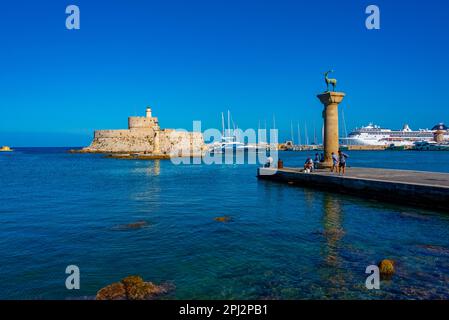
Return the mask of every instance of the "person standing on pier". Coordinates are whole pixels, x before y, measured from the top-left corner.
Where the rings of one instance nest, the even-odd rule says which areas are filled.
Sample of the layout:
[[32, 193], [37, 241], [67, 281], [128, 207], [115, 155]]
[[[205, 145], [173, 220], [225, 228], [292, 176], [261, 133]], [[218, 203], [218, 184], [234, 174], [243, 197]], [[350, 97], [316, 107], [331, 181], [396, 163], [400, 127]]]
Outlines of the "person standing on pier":
[[333, 166], [332, 164], [331, 172], [336, 172], [338, 171], [337, 166], [338, 168], [338, 161], [339, 163], [338, 157], [333, 151], [332, 154], [332, 160]]
[[338, 152], [338, 158], [339, 170], [339, 174], [340, 174], [344, 175], [345, 173], [346, 164], [346, 160], [349, 156], [341, 151], [340, 149]]
[[318, 169], [318, 165], [320, 160], [319, 153], [317, 153], [315, 154], [314, 163], [314, 169]]

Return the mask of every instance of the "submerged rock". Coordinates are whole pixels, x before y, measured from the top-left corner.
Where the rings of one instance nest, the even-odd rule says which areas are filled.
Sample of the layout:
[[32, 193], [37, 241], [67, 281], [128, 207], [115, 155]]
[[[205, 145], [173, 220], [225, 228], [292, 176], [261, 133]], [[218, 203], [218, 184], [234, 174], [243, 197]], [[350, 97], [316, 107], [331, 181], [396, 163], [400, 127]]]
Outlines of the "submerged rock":
[[222, 222], [228, 222], [232, 221], [232, 218], [228, 216], [220, 216], [222, 217], [218, 217], [214, 218], [215, 221]]
[[382, 279], [390, 279], [395, 272], [394, 266], [395, 262], [393, 260], [385, 259], [378, 264], [380, 274]]
[[408, 218], [412, 218], [420, 220], [429, 220], [429, 217], [426, 216], [422, 214], [407, 212], [402, 212], [400, 213], [401, 217]]
[[96, 296], [96, 300], [149, 300], [153, 299], [158, 296], [166, 293], [172, 289], [172, 286], [167, 284], [163, 285], [156, 285], [151, 282], [146, 282], [139, 276], [128, 276], [120, 281], [107, 286], [98, 291]]
[[419, 247], [423, 248], [434, 253], [446, 255], [449, 255], [449, 248], [441, 247], [443, 246], [433, 245], [420, 245]]
[[123, 284], [119, 282], [118, 282], [107, 286], [98, 291], [96, 296], [96, 300], [126, 300], [127, 298], [126, 292], [125, 288]]
[[128, 230], [139, 229], [148, 226], [148, 222], [141, 220], [142, 221], [137, 221], [132, 223], [120, 225], [113, 227], [113, 230]]

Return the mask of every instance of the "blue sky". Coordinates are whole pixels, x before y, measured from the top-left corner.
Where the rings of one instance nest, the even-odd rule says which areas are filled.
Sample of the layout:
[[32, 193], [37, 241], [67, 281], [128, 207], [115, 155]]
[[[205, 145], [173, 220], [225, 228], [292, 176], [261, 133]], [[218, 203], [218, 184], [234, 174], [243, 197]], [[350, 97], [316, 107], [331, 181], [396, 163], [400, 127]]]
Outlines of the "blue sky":
[[[25, 1], [3, 2], [0, 14], [0, 145], [25, 146], [64, 146], [85, 145], [89, 143], [94, 129], [126, 128], [128, 115], [143, 115], [147, 105], [151, 105], [163, 128], [191, 128], [193, 120], [202, 120], [203, 126], [221, 128], [220, 112], [230, 108], [234, 119], [240, 128], [257, 127], [259, 120], [270, 125], [274, 114], [283, 139], [290, 135], [290, 122], [307, 124], [311, 136], [314, 124], [318, 131], [321, 126], [321, 106], [315, 95], [325, 89], [322, 73], [332, 67], [340, 89], [348, 94], [342, 104], [348, 129], [372, 121], [386, 127], [399, 128], [406, 122], [414, 128], [432, 127], [437, 121], [449, 122], [449, 61], [448, 57], [449, 3], [444, 0], [410, 1], [281, 1], [213, 1], [139, 1], [135, 0], [115, 1], [72, 0], [67, 1]], [[379, 5], [381, 12], [381, 30], [366, 30], [365, 25], [365, 8], [370, 4]], [[70, 4], [78, 5], [81, 12], [81, 30], [65, 29], [65, 7]]]

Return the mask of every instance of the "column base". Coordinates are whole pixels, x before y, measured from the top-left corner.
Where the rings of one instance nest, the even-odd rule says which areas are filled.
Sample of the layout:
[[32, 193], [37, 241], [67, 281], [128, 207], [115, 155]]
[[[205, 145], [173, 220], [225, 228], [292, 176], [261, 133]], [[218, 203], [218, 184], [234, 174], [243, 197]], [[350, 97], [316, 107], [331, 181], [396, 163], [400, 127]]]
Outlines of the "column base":
[[321, 169], [328, 169], [332, 168], [333, 164], [332, 162], [319, 162], [318, 164], [318, 168]]

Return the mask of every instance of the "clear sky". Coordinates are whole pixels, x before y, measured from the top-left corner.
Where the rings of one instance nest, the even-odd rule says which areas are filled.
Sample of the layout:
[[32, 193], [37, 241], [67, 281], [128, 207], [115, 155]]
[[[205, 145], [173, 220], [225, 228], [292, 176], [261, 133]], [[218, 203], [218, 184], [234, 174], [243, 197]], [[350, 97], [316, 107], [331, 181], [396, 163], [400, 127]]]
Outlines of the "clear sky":
[[[431, 127], [438, 122], [449, 122], [449, 2], [445, 0], [405, 1], [352, 1], [214, 0], [115, 1], [73, 0], [68, 1], [4, 1], [0, 6], [0, 145], [25, 146], [81, 146], [89, 143], [94, 129], [126, 128], [128, 115], [143, 115], [147, 105], [151, 105], [163, 128], [191, 128], [193, 120], [202, 120], [204, 127], [221, 128], [221, 112], [229, 109], [240, 128], [258, 127], [258, 121], [271, 123], [274, 114], [283, 139], [290, 135], [290, 120], [302, 123], [307, 122], [309, 134], [313, 135], [313, 126], [321, 127], [321, 106], [315, 95], [324, 90], [323, 71], [333, 68], [341, 90], [348, 94], [342, 104], [348, 130], [371, 121], [386, 127], [397, 128], [408, 122], [413, 129]], [[370, 4], [379, 5], [381, 12], [381, 30], [365, 29], [365, 8]], [[78, 5], [81, 12], [81, 30], [65, 29], [65, 7], [70, 4]]]

